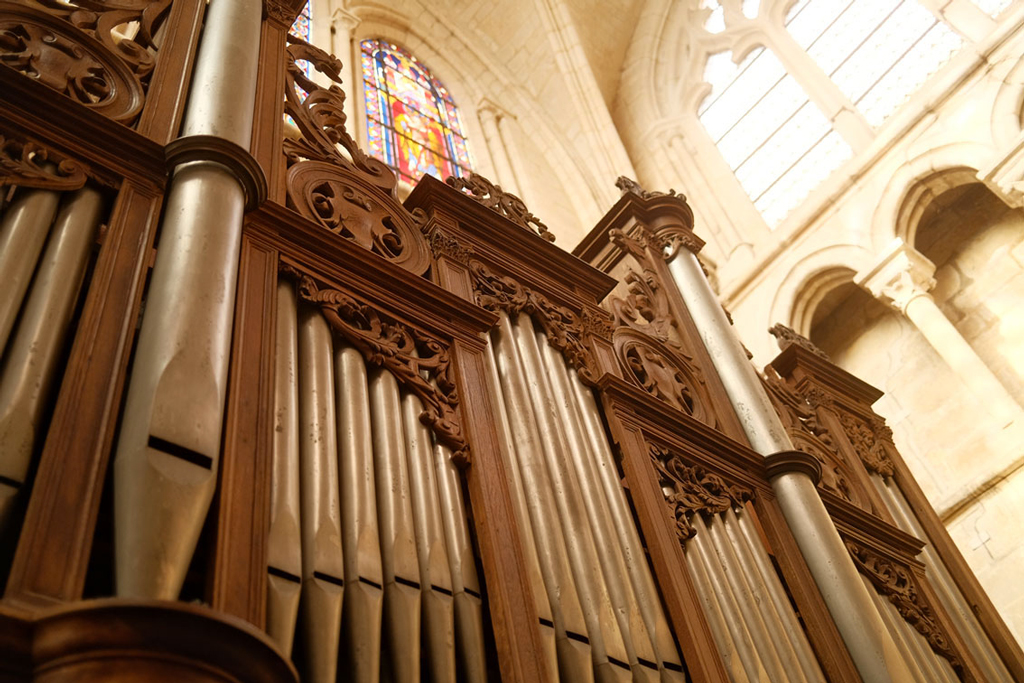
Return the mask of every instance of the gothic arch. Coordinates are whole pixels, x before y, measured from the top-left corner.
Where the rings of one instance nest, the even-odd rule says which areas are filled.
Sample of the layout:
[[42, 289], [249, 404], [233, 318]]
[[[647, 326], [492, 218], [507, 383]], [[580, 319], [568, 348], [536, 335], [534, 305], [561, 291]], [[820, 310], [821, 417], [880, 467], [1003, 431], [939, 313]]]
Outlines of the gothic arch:
[[815, 309], [828, 293], [852, 280], [854, 274], [867, 266], [871, 261], [871, 253], [860, 245], [842, 244], [823, 248], [813, 252], [801, 259], [791, 268], [778, 286], [770, 308], [770, 320], [767, 324], [783, 322], [804, 336], [809, 336]]
[[993, 101], [991, 116], [991, 125], [993, 142], [997, 149], [1003, 149], [1012, 144], [1020, 134], [1024, 120], [1024, 58], [1018, 58], [999, 85]]
[[920, 214], [935, 196], [928, 184], [938, 182], [945, 190], [971, 182], [978, 182], [977, 170], [991, 158], [993, 151], [990, 146], [975, 142], [959, 141], [936, 147], [906, 162], [898, 168], [881, 193], [872, 217], [871, 230], [871, 247], [878, 254], [897, 237], [912, 245]]

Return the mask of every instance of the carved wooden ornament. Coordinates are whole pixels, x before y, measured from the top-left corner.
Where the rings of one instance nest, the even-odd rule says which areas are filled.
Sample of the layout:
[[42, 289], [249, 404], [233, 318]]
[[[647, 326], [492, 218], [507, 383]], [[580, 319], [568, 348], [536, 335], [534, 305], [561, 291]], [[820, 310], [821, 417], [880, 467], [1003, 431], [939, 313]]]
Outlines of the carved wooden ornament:
[[524, 202], [516, 195], [506, 192], [485, 177], [477, 173], [471, 173], [468, 178], [448, 177], [445, 182], [450, 186], [467, 194], [472, 197], [480, 203], [517, 224], [533, 232], [549, 242], [555, 242], [555, 237], [541, 221], [529, 211]]
[[[341, 61], [289, 34], [288, 59], [285, 93], [285, 111], [295, 122], [301, 133], [300, 139], [285, 139], [284, 149], [289, 165], [286, 182], [289, 206], [303, 216], [339, 235], [418, 275], [422, 275], [431, 265], [430, 249], [417, 223], [417, 216], [405, 209], [395, 196], [396, 178], [386, 165], [362, 152], [345, 128], [344, 93], [336, 84], [326, 89], [316, 84], [305, 73], [298, 62], [307, 61], [334, 83], [340, 84]], [[349, 155], [338, 151], [340, 145]]]
[[64, 158], [33, 142], [20, 140], [0, 135], [0, 188], [11, 185], [22, 187], [63, 191], [76, 190], [83, 186], [87, 178], [85, 171], [76, 161]]

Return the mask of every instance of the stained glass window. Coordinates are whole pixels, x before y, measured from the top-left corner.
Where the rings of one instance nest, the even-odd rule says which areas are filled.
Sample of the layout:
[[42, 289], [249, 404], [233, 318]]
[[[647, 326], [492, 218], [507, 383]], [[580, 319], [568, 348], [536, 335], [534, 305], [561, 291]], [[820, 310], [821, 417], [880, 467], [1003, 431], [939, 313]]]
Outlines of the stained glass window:
[[392, 167], [401, 179], [413, 184], [426, 173], [439, 178], [467, 175], [471, 166], [469, 151], [458, 111], [450, 94], [422, 63], [404, 49], [384, 41], [372, 39], [361, 41], [362, 65], [368, 134], [368, 147], [370, 154]]
[[[290, 29], [289, 33], [307, 42], [311, 42], [311, 0], [307, 0], [302, 10], [293, 23]], [[308, 77], [312, 77], [312, 65], [307, 61], [301, 61], [299, 64]]]
[[915, 0], [799, 0], [788, 12], [785, 23], [789, 32], [864, 115], [870, 124], [877, 127], [960, 48], [962, 39]]
[[699, 117], [742, 186], [770, 226], [774, 227], [835, 169], [852, 155], [849, 145], [833, 131], [827, 119], [772, 52], [763, 48], [756, 48], [738, 64], [734, 63], [730, 51], [709, 56], [703, 80], [711, 86], [711, 92], [699, 108]]

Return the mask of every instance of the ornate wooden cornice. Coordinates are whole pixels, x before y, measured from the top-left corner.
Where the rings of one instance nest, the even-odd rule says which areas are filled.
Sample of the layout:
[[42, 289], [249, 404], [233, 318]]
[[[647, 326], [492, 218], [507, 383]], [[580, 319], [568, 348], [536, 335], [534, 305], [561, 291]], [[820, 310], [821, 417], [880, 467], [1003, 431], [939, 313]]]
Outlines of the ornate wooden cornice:
[[689, 522], [693, 514], [714, 515], [732, 508], [742, 507], [746, 501], [754, 499], [754, 490], [742, 486], [729, 484], [720, 476], [710, 472], [700, 465], [686, 465], [682, 458], [665, 446], [648, 443], [649, 454], [675, 521], [675, 530], [680, 543], [684, 543], [696, 534], [696, 530]]
[[555, 242], [555, 237], [541, 221], [529, 211], [524, 202], [516, 195], [506, 192], [500, 187], [478, 173], [471, 172], [468, 178], [450, 176], [445, 180], [446, 184], [469, 195], [479, 203], [520, 226], [535, 233], [549, 242]]
[[394, 375], [400, 386], [416, 395], [425, 407], [419, 419], [434, 432], [438, 440], [453, 451], [453, 459], [460, 464], [468, 463], [469, 453], [458, 410], [459, 400], [447, 346], [416, 329], [383, 315], [377, 310], [340, 290], [323, 286], [307, 274], [284, 262], [280, 267], [281, 273], [297, 281], [299, 299], [317, 307], [335, 333], [350, 343], [362, 353], [368, 365], [387, 369]]
[[846, 546], [860, 572], [869, 580], [876, 590], [890, 601], [906, 621], [925, 637], [933, 651], [948, 660], [953, 669], [963, 680], [964, 674], [964, 663], [952, 647], [946, 634], [936, 619], [930, 606], [921, 595], [915, 574], [908, 568], [902, 566], [862, 545], [850, 540], [846, 540]]

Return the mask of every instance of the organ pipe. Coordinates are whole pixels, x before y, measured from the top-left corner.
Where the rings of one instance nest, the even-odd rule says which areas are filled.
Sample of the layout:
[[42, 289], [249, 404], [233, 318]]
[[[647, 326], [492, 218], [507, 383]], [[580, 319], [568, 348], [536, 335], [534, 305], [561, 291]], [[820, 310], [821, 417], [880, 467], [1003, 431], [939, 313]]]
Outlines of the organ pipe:
[[421, 588], [405, 449], [405, 437], [402, 422], [399, 389], [394, 377], [387, 369], [373, 372], [369, 382], [379, 527], [384, 584], [383, 617], [385, 678], [398, 683], [417, 683], [420, 679]]
[[336, 342], [334, 361], [342, 528], [346, 593], [343, 616], [341, 657], [346, 674], [354, 683], [375, 683], [379, 678], [381, 651], [381, 632], [384, 598], [384, 582], [377, 517], [376, 491], [368, 382], [365, 361], [357, 350], [343, 342]]
[[302, 647], [297, 660], [307, 683], [333, 683], [336, 679], [343, 601], [344, 567], [342, 545], [332, 359], [332, 342], [330, 329], [318, 310], [300, 310], [298, 335], [301, 480], [302, 591], [299, 630]]
[[278, 283], [277, 298], [274, 412], [274, 435], [272, 457], [270, 528], [268, 536], [268, 578], [267, 631], [287, 656], [291, 653], [299, 606], [302, 576], [302, 552], [300, 516], [300, 475], [298, 353], [297, 343], [298, 327], [295, 291], [291, 283], [283, 280]]
[[61, 351], [72, 317], [100, 219], [103, 198], [95, 189], [84, 187], [71, 195], [61, 208], [45, 246], [9, 348], [4, 356], [3, 374], [0, 378], [0, 474], [6, 481], [0, 487], [0, 530], [9, 524], [18, 490], [6, 482], [24, 483], [40, 431], [46, 398], [56, 378]]

